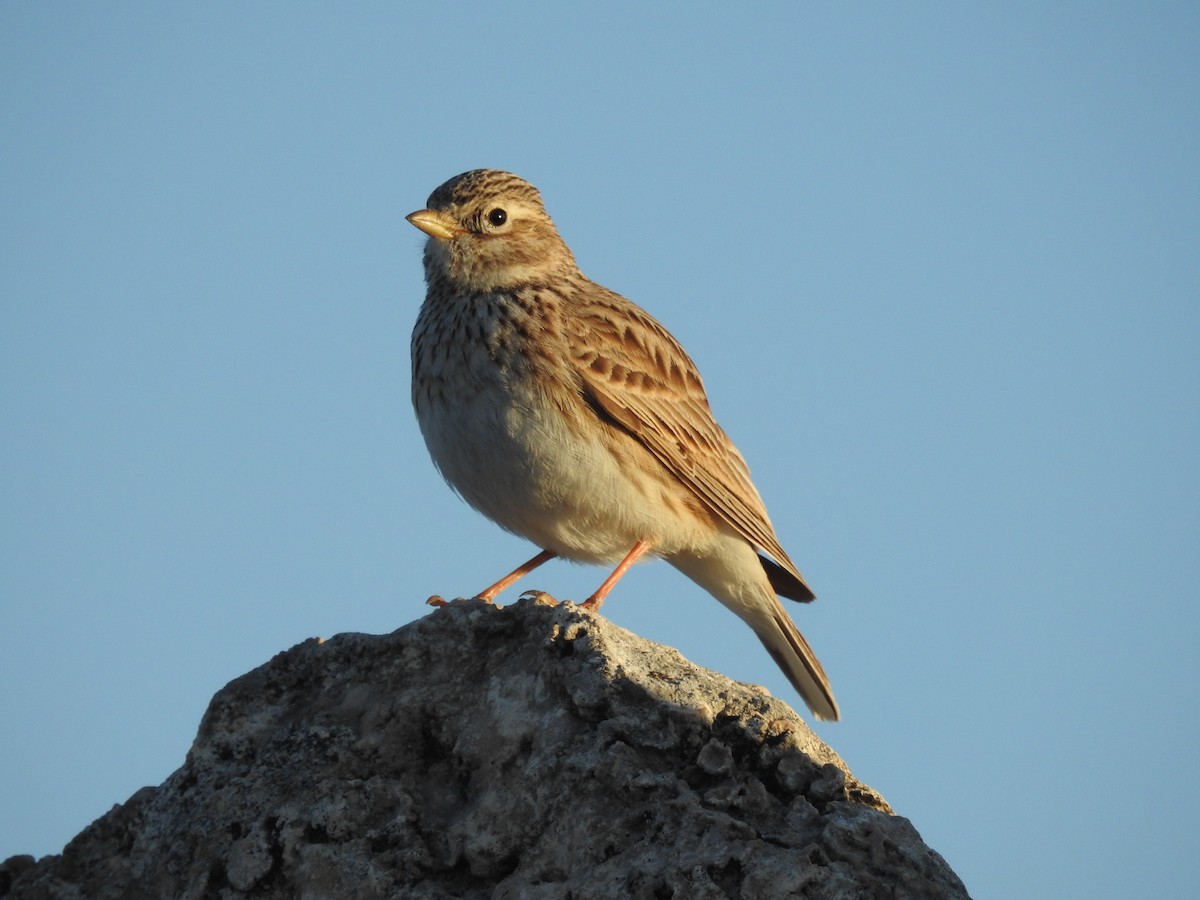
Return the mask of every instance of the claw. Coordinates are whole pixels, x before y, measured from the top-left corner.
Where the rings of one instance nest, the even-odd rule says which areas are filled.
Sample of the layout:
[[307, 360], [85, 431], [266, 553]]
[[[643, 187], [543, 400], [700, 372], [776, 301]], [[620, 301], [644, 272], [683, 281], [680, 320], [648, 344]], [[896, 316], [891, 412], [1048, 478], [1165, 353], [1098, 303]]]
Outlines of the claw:
[[520, 595], [520, 600], [531, 600], [540, 605], [544, 605], [555, 606], [559, 605], [559, 601], [547, 592], [536, 590], [528, 590]]

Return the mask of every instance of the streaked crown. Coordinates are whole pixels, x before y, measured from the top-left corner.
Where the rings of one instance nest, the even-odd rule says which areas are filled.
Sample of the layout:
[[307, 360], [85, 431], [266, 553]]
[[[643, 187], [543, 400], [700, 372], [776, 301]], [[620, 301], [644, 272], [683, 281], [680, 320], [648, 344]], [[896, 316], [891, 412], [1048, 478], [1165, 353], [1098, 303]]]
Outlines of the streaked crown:
[[535, 187], [514, 174], [505, 171], [489, 169], [476, 169], [457, 175], [436, 188], [429, 196], [427, 204], [430, 209], [442, 210], [471, 203], [481, 204], [494, 199], [513, 199], [545, 209], [540, 194]]

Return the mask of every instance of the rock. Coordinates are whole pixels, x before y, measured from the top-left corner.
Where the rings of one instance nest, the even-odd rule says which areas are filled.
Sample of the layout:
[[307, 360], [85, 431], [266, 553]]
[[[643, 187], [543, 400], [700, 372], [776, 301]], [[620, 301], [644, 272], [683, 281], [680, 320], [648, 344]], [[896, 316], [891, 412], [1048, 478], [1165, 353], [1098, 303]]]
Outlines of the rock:
[[144, 788], [83, 831], [56, 857], [15, 857], [0, 869], [0, 894], [18, 900], [137, 898], [490, 898], [520, 900], [628, 898], [966, 898], [966, 890], [949, 866], [782, 703], [755, 687], [734, 683], [570, 604], [555, 606], [542, 598], [501, 608], [476, 601], [456, 601], [389, 635], [342, 634], [328, 641], [308, 640], [229, 684], [214, 697], [183, 766], [157, 788]]

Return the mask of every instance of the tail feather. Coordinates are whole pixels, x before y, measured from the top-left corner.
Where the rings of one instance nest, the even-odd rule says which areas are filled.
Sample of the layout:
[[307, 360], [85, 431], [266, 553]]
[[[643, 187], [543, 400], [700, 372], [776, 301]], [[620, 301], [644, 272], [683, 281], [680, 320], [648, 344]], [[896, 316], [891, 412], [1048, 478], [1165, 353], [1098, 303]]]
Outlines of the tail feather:
[[667, 556], [668, 561], [711, 594], [752, 628], [763, 645], [818, 720], [837, 720], [841, 717], [828, 680], [814, 653], [785, 610], [775, 593], [796, 600], [812, 600], [812, 593], [799, 575], [757, 553], [739, 534], [730, 530], [716, 538], [704, 553], [680, 553]]
[[751, 623], [762, 644], [808, 706], [818, 720], [837, 721], [841, 716], [827, 677], [815, 654], [791, 619], [776, 600], [775, 609], [770, 619]]

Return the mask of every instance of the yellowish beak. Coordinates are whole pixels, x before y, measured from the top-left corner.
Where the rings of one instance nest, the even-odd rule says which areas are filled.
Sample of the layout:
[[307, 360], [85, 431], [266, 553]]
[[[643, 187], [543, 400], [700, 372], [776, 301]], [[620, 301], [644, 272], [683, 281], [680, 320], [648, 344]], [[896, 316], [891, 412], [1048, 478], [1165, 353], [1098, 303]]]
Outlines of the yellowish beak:
[[430, 236], [442, 240], [449, 240], [460, 234], [465, 233], [463, 229], [437, 211], [426, 209], [421, 209], [406, 216], [407, 221]]

